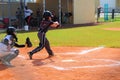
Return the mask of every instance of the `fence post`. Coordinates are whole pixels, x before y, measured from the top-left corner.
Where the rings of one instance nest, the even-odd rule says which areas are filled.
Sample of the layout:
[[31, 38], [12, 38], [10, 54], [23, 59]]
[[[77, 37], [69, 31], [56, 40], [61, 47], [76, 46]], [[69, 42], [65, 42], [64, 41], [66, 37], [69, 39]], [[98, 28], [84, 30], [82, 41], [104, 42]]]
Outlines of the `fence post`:
[[115, 9], [112, 9], [112, 20], [113, 22], [114, 18]]
[[104, 4], [104, 20], [107, 21], [108, 21], [108, 4]]

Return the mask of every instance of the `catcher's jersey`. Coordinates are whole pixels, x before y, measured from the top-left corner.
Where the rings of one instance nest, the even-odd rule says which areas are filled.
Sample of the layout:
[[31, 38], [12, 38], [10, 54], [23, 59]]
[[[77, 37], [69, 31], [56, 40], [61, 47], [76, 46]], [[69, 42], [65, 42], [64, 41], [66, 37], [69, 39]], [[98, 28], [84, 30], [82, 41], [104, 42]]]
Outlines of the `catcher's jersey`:
[[1, 42], [5, 44], [6, 45], [11, 45], [12, 48], [14, 45], [14, 41], [15, 43], [13, 36], [11, 35], [6, 35], [5, 37]]
[[40, 25], [39, 30], [39, 31], [44, 32], [46, 33], [48, 30], [51, 24], [53, 24], [53, 21], [45, 20], [43, 20]]
[[[6, 35], [2, 41], [0, 43], [0, 58], [5, 56], [9, 54], [15, 54], [15, 52], [17, 49], [13, 47], [14, 45], [14, 39], [12, 35]], [[8, 45], [10, 45], [10, 51], [8, 51]], [[9, 58], [11, 58], [10, 56]]]

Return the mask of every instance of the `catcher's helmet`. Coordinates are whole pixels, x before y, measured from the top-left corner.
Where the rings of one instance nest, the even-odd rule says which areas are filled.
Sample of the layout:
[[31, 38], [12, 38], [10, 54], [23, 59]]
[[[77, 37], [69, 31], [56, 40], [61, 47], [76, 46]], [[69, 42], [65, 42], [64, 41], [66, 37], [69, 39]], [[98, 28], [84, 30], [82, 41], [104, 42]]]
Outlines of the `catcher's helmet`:
[[52, 13], [49, 11], [45, 11], [43, 14], [43, 18], [53, 17]]
[[6, 32], [7, 32], [8, 35], [13, 35], [15, 31], [15, 28], [13, 27], [8, 27]]

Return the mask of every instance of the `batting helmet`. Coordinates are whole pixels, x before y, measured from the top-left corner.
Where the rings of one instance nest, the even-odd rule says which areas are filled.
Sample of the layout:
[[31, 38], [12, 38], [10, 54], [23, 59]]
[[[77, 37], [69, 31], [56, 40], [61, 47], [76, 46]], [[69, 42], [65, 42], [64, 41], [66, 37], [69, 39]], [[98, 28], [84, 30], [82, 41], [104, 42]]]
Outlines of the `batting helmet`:
[[7, 32], [8, 35], [13, 35], [15, 31], [15, 28], [13, 27], [8, 27], [6, 32]]
[[49, 11], [45, 11], [43, 14], [43, 18], [53, 17], [52, 13]]

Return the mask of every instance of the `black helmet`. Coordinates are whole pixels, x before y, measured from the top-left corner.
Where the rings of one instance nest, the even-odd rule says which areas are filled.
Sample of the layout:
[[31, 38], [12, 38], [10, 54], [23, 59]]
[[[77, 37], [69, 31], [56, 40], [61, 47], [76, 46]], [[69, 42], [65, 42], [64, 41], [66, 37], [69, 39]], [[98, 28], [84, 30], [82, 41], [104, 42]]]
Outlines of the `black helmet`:
[[13, 35], [15, 31], [15, 28], [13, 27], [8, 27], [6, 32], [7, 32], [8, 35]]
[[52, 13], [49, 11], [45, 11], [43, 14], [43, 18], [53, 17]]

